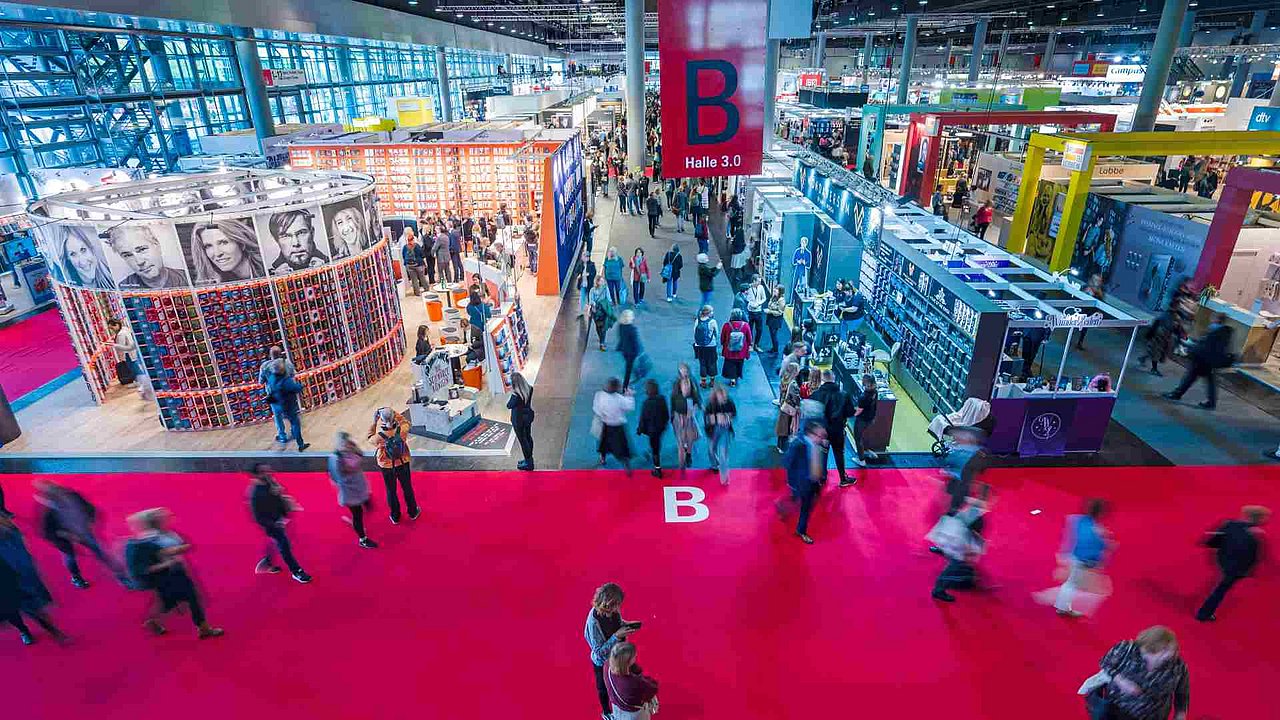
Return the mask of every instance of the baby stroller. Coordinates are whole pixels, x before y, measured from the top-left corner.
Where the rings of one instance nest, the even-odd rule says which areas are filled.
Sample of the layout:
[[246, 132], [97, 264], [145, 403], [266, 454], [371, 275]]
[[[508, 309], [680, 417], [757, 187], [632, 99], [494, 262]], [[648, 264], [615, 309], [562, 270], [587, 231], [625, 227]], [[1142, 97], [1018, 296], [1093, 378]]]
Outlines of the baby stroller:
[[[931, 447], [931, 453], [938, 458], [945, 457], [951, 450], [952, 441], [951, 433], [957, 427], [972, 427], [980, 430], [989, 438], [995, 426], [995, 419], [990, 412], [990, 402], [976, 398], [967, 398], [958, 411], [948, 414], [937, 414], [929, 424], [928, 431], [935, 440]], [[938, 412], [936, 406], [933, 411]]]

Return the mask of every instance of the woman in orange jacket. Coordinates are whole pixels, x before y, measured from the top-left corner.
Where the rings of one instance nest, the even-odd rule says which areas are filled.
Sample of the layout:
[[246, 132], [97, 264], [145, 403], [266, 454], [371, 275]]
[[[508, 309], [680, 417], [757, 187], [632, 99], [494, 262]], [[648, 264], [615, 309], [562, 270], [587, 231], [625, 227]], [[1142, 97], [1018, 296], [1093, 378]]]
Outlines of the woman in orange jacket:
[[373, 424], [370, 428], [368, 437], [373, 443], [376, 453], [376, 461], [381, 471], [385, 486], [392, 524], [400, 524], [401, 508], [397, 490], [397, 482], [403, 492], [405, 504], [410, 520], [416, 520], [421, 514], [413, 489], [410, 470], [412, 457], [408, 444], [409, 419], [386, 406], [376, 411]]

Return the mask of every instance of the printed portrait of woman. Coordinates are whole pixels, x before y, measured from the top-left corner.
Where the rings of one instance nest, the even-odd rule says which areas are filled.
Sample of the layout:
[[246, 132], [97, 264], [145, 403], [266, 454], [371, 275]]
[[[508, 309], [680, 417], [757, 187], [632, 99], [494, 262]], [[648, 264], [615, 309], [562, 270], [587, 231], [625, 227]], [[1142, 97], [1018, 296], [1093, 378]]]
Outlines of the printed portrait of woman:
[[350, 206], [339, 210], [334, 214], [330, 222], [330, 238], [333, 249], [333, 259], [353, 257], [365, 249], [367, 242], [365, 236], [367, 229], [358, 209]]
[[92, 228], [81, 226], [59, 225], [48, 229], [52, 242], [53, 260], [61, 270], [67, 284], [90, 289], [114, 290], [116, 286], [107, 263], [101, 243]]
[[210, 285], [233, 282], [265, 277], [266, 273], [255, 230], [249, 222], [242, 220], [228, 219], [179, 227], [179, 234], [188, 256], [196, 285]]

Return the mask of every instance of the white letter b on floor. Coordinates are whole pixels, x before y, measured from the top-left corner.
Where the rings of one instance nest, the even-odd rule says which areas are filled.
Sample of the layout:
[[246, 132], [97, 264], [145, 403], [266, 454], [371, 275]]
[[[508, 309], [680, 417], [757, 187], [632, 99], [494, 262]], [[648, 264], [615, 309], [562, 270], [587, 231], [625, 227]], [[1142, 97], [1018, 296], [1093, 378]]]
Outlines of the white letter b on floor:
[[[670, 523], [693, 523], [705, 521], [709, 516], [709, 508], [701, 501], [705, 500], [705, 492], [699, 487], [663, 487], [664, 498], [665, 522]], [[689, 508], [693, 510], [692, 514], [687, 513], [681, 514], [681, 508]]]

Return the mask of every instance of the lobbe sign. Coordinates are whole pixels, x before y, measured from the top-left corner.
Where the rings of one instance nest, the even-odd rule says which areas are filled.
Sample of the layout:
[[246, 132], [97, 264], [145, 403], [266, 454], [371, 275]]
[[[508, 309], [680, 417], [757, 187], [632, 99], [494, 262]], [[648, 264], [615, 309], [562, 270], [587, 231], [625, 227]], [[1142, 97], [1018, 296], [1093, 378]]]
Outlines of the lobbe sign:
[[695, 177], [757, 174], [762, 168], [765, 94], [764, 89], [768, 10], [768, 0], [659, 0], [659, 63], [662, 69], [661, 97], [663, 177]]

